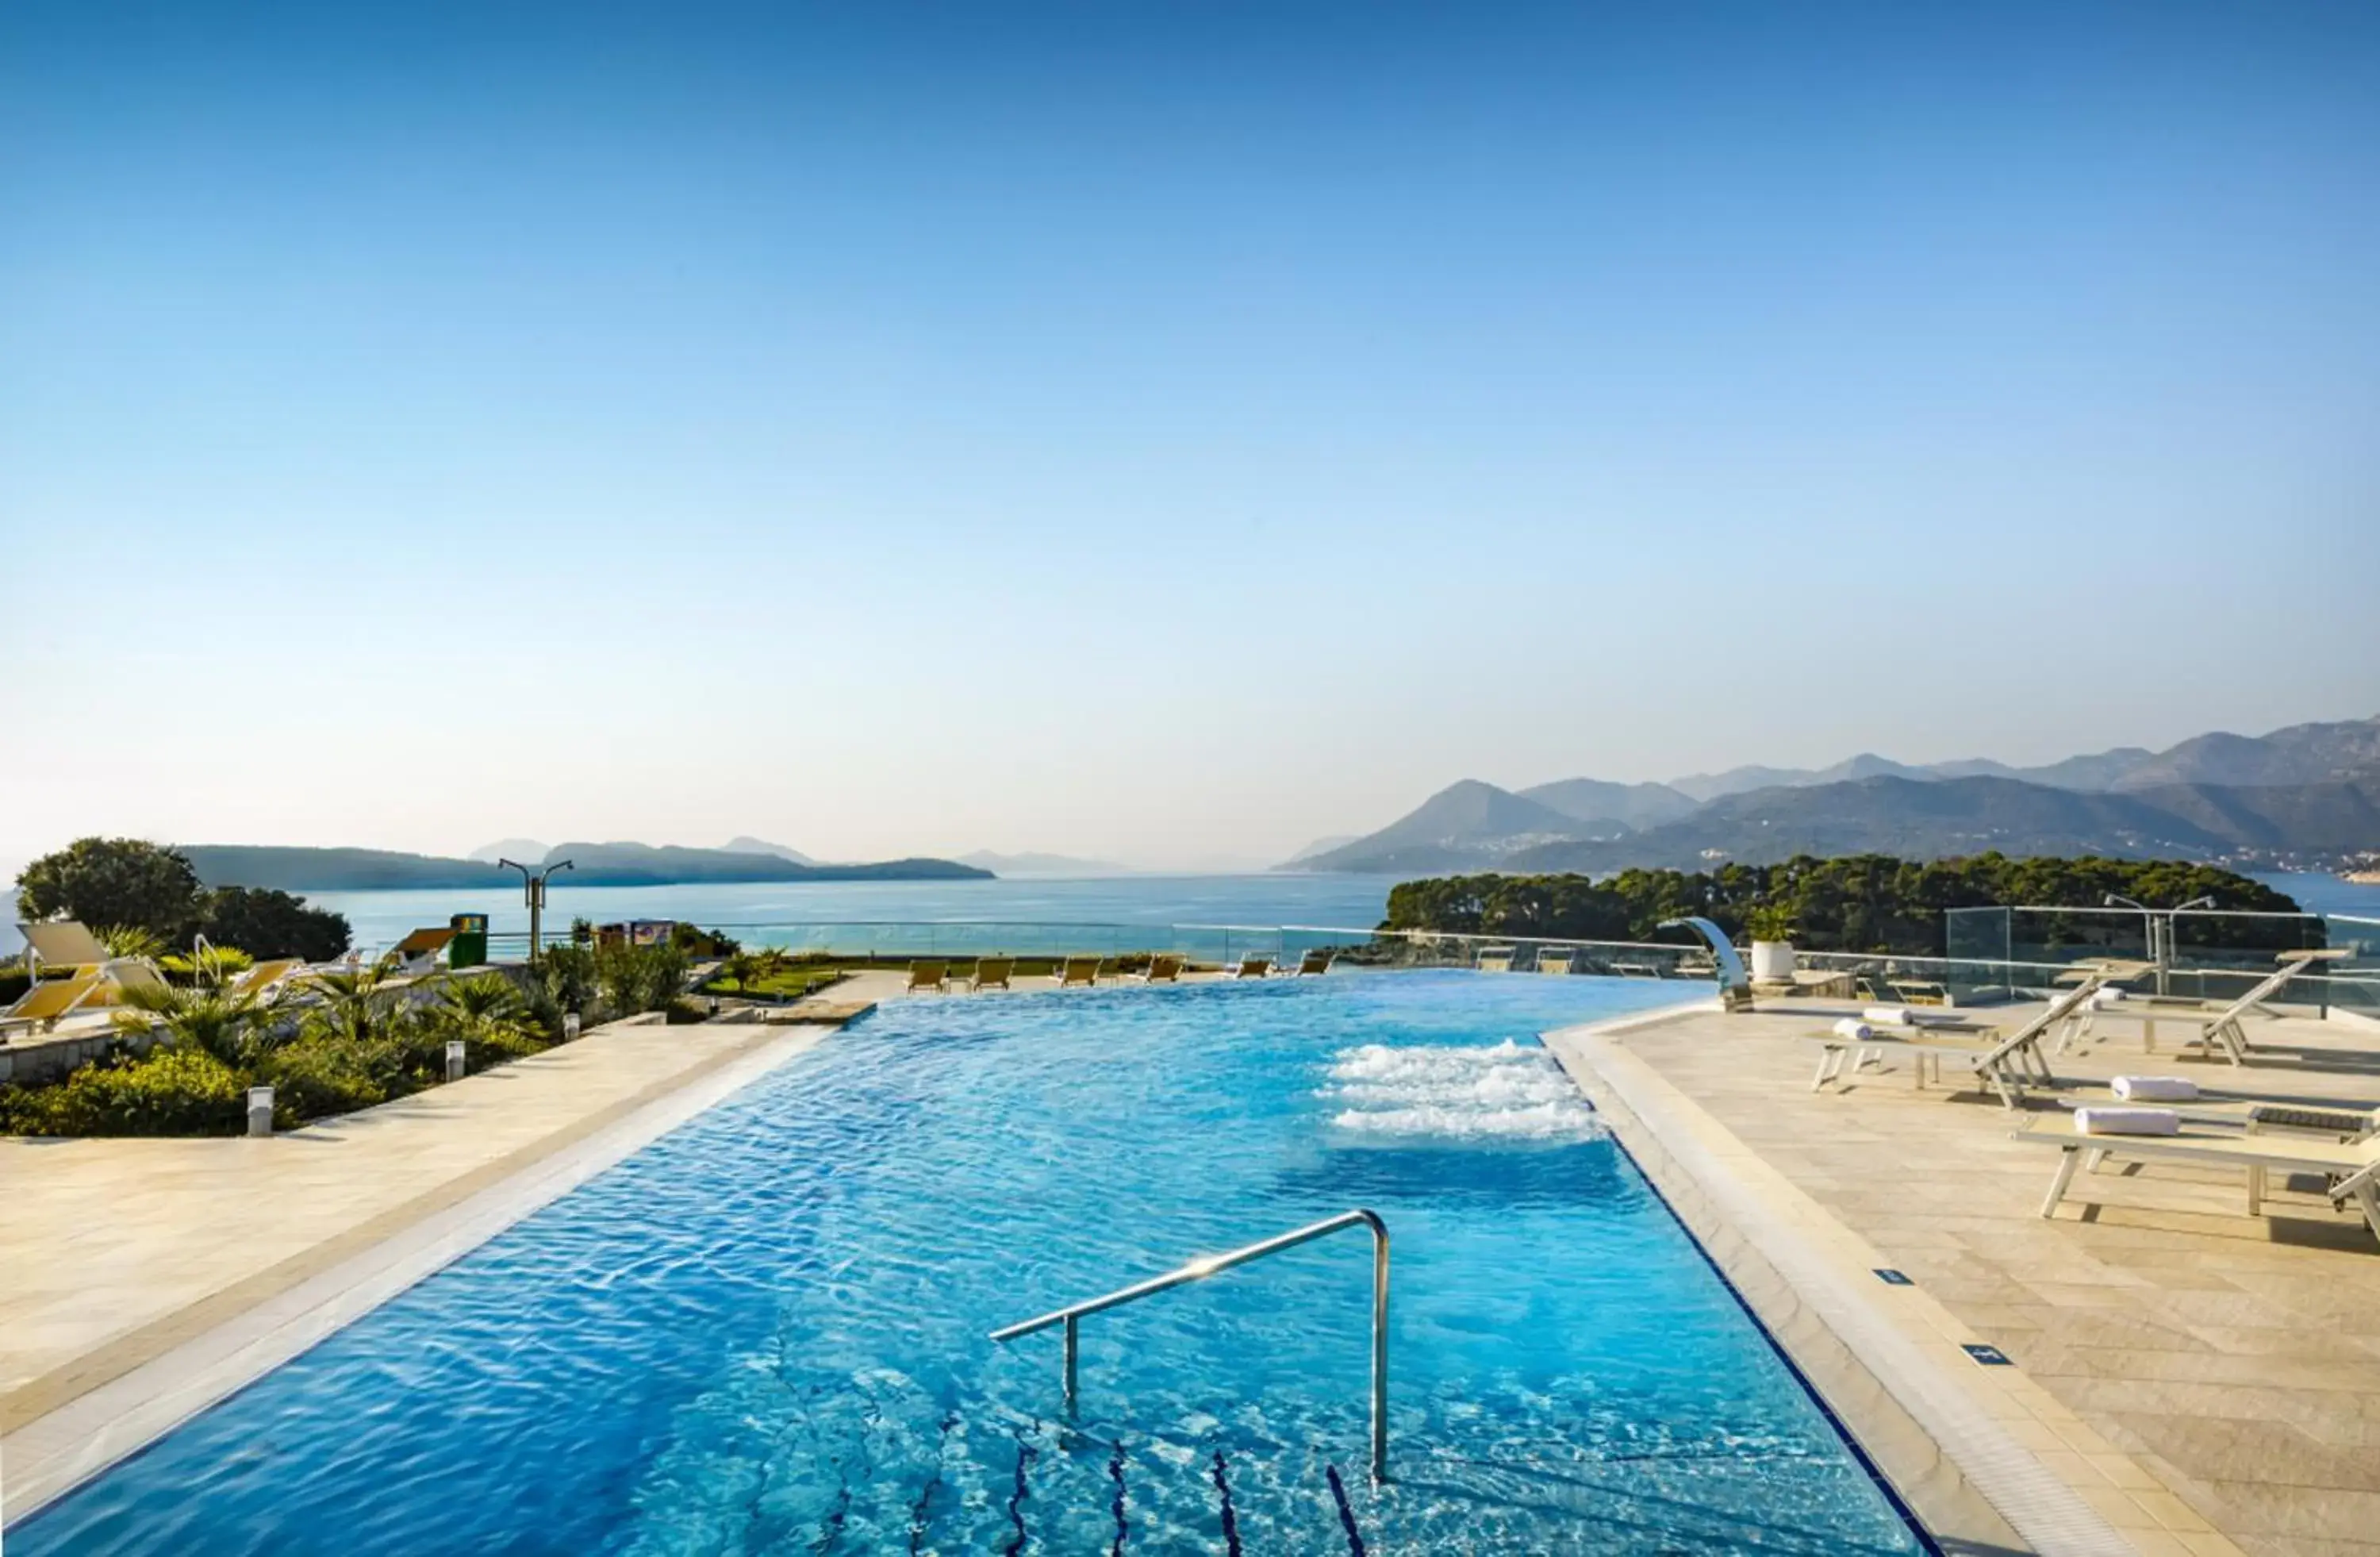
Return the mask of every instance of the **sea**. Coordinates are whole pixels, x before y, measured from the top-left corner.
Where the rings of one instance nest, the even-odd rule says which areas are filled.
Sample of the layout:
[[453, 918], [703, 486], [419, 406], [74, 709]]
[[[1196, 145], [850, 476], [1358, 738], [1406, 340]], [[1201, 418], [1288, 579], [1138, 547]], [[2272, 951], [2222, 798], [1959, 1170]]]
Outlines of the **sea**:
[[[1365, 931], [1380, 922], [1393, 878], [1358, 875], [1254, 874], [1248, 875], [1144, 875], [1080, 879], [1032, 878], [931, 882], [825, 882], [628, 887], [571, 887], [563, 877], [552, 887], [544, 918], [548, 930], [565, 931], [575, 917], [603, 923], [630, 918], [675, 918], [726, 930], [798, 925], [952, 921], [1103, 925], [1299, 926]], [[415, 928], [443, 926], [455, 913], [486, 912], [495, 931], [525, 931], [528, 917], [517, 887], [497, 885], [485, 889], [310, 894], [309, 902], [346, 915], [358, 949], [383, 949]], [[2309, 911], [2380, 920], [2380, 885], [2354, 883], [2320, 873], [2271, 873], [2257, 878], [2293, 897]], [[0, 922], [0, 955], [21, 944], [11, 922]]]

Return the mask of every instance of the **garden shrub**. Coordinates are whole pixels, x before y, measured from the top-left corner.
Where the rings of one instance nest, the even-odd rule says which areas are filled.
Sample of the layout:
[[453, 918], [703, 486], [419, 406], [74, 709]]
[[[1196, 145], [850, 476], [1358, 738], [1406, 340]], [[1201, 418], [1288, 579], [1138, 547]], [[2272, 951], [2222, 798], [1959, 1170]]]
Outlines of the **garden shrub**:
[[0, 1093], [0, 1132], [33, 1136], [187, 1136], [237, 1135], [245, 1129], [245, 1078], [202, 1049], [164, 1047], [141, 1059], [97, 1063], [80, 1067], [60, 1083], [34, 1089], [12, 1089]]
[[409, 1089], [403, 1062], [392, 1045], [358, 1041], [325, 1035], [288, 1044], [271, 1055], [263, 1076], [275, 1089], [275, 1125], [289, 1125], [371, 1106]]

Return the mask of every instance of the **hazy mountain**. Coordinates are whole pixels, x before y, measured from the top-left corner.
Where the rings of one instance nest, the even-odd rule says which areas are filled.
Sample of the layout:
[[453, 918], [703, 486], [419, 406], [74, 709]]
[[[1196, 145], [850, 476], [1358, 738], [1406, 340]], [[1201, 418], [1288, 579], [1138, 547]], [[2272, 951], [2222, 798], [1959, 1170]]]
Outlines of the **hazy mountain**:
[[1139, 873], [1135, 868], [1115, 862], [1031, 851], [1011, 854], [978, 851], [957, 857], [960, 863], [984, 870], [1003, 878], [1021, 877], [1091, 878], [1123, 876]]
[[2099, 753], [2077, 756], [2046, 765], [2020, 768], [1984, 758], [1935, 763], [1911, 772], [1912, 775], [1949, 778], [1979, 776], [2011, 778], [2055, 787], [2080, 790], [2103, 790], [2118, 787], [2126, 776], [2155, 756], [2143, 748], [2120, 748]]
[[723, 852], [762, 854], [773, 855], [798, 864], [808, 866], [820, 865], [820, 861], [788, 846], [747, 835], [739, 835], [722, 845]]
[[472, 860], [492, 863], [502, 858], [526, 863], [540, 862], [548, 854], [548, 846], [538, 841], [523, 838], [510, 838], [500, 840], [471, 851], [468, 858]]
[[[296, 892], [496, 887], [519, 881], [517, 875], [489, 861], [360, 848], [213, 845], [177, 845], [205, 886], [237, 885]], [[540, 860], [541, 855], [530, 855], [527, 862]]]
[[1768, 864], [1798, 854], [1830, 855], [1874, 852], [1921, 859], [1998, 850], [2008, 854], [2101, 855], [2131, 858], [2220, 858], [2246, 851], [2341, 853], [2380, 837], [2380, 797], [2356, 785], [2246, 786], [2181, 785], [2141, 791], [2085, 792], [1991, 777], [1921, 780], [1882, 777], [1829, 785], [1785, 786], [1721, 797], [1686, 819], [1609, 843], [1547, 845], [1513, 854], [1504, 863], [1512, 870], [1608, 870], [1632, 866], [1704, 869], [1718, 860]]
[[1765, 861], [1803, 852], [1879, 851], [1923, 858], [1995, 848], [2016, 851], [2231, 857], [2253, 852], [2321, 858], [2380, 847], [2380, 719], [2295, 725], [2257, 738], [2211, 733], [2160, 752], [2124, 747], [2026, 768], [1979, 758], [1917, 766], [1865, 752], [1822, 770], [1748, 766], [1649, 785], [1569, 779], [1512, 792], [1466, 780], [1389, 828], [1301, 860], [1303, 869], [1433, 872], [1491, 868], [1603, 869], [1630, 864], [1689, 864], [1720, 858]]
[[568, 882], [577, 885], [631, 885], [785, 881], [896, 879], [900, 880], [990, 878], [990, 872], [950, 860], [914, 858], [875, 863], [824, 866], [803, 865], [775, 854], [730, 851], [626, 842], [573, 842], [555, 846], [548, 858], [570, 858], [576, 863]]
[[2380, 776], [2380, 717], [2356, 721], [2301, 724], [2277, 730], [2258, 738], [2216, 732], [2190, 739], [2138, 765], [2121, 779], [2119, 787], [2137, 789], [2173, 784], [2207, 784], [2235, 786], [2319, 784]]
[[1346, 833], [1329, 835], [1313, 841], [1281, 864], [1281, 869], [1301, 865], [1319, 856], [1331, 852], [1357, 840], [1358, 834]]
[[1661, 823], [1690, 813], [1698, 802], [1671, 785], [1651, 783], [1628, 785], [1580, 778], [1552, 782], [1519, 790], [1516, 794], [1577, 821], [1597, 825], [1615, 824], [1632, 830]]
[[1591, 835], [1597, 829], [1548, 806], [1480, 781], [1464, 779], [1436, 794], [1413, 811], [1381, 830], [1302, 861], [1302, 869], [1324, 870], [1415, 871], [1462, 868], [1536, 844]]
[[[407, 889], [486, 888], [517, 882], [518, 877], [486, 861], [358, 848], [316, 848], [260, 845], [180, 845], [204, 884], [262, 887], [299, 893]], [[575, 869], [554, 878], [562, 885], [644, 885], [759, 881], [927, 880], [988, 877], [990, 873], [946, 859], [907, 859], [860, 865], [809, 867], [773, 855], [615, 843], [570, 843], [532, 857], [531, 860], [574, 859]]]

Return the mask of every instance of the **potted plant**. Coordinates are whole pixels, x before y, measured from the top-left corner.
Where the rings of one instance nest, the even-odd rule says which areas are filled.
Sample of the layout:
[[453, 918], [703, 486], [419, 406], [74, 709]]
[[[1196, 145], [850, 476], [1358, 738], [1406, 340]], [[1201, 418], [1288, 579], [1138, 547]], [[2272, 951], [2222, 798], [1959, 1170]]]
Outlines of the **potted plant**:
[[1767, 981], [1790, 981], [1795, 967], [1795, 951], [1791, 940], [1794, 929], [1791, 909], [1780, 904], [1767, 903], [1754, 907], [1746, 916], [1746, 928], [1753, 938], [1750, 972], [1753, 979]]

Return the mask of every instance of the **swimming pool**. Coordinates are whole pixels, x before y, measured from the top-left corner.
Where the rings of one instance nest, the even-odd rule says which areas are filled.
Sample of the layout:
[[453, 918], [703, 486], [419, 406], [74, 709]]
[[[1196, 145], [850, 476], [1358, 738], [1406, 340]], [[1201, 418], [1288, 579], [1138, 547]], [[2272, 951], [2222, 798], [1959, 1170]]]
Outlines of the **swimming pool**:
[[[891, 1004], [551, 1206], [8, 1533], [15, 1555], [143, 1550], [267, 1552], [1281, 1551], [1915, 1552], [1921, 1544], [1531, 1035], [1678, 997], [1676, 985], [1427, 972]], [[1335, 1237], [1083, 1322], [1080, 1414], [1064, 1421], [1055, 1333], [994, 1346], [990, 1330], [1359, 1204], [1379, 1211], [1394, 1235], [1390, 1483], [1370, 1487], [1365, 1469], [1370, 1257], [1361, 1236]]]

